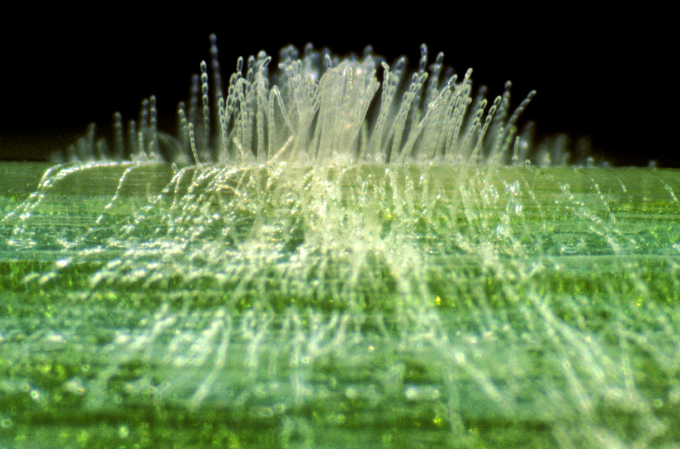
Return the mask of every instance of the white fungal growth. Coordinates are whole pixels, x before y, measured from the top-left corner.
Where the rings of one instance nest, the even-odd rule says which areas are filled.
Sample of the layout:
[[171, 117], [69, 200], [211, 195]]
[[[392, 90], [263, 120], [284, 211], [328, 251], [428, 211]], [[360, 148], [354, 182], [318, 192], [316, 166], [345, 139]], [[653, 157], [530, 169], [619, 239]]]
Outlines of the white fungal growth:
[[[139, 123], [131, 122], [128, 127], [130, 145], [125, 148], [120, 114], [115, 115], [113, 153], [103, 141], [95, 142], [93, 126], [69, 153], [69, 160], [126, 159], [205, 163], [217, 162], [240, 166], [263, 162], [282, 161], [310, 164], [331, 161], [401, 163], [412, 161], [444, 161], [462, 163], [512, 163], [512, 152], [523, 148], [516, 138], [516, 122], [536, 91], [531, 92], [513, 113], [510, 109], [510, 82], [506, 83], [504, 94], [494, 99], [489, 107], [483, 87], [474, 99], [470, 68], [460, 80], [455, 74], [442, 75], [443, 53], [439, 53], [428, 71], [428, 48], [422, 44], [418, 71], [408, 75], [404, 56], [391, 67], [367, 47], [360, 59], [353, 55], [341, 58], [307, 45], [301, 58], [293, 45], [281, 50], [278, 65], [272, 76], [269, 72], [272, 58], [263, 52], [244, 60], [238, 59], [235, 72], [223, 83], [217, 58], [216, 36], [212, 35], [213, 74], [209, 76], [207, 62], [200, 62], [201, 74], [193, 79], [192, 95], [187, 108], [183, 102], [178, 106], [179, 132], [175, 137], [157, 130], [155, 96], [142, 102]], [[516, 153], [514, 160], [523, 163], [530, 155], [525, 151], [520, 158]], [[382, 84], [378, 80], [378, 71], [382, 71]]]

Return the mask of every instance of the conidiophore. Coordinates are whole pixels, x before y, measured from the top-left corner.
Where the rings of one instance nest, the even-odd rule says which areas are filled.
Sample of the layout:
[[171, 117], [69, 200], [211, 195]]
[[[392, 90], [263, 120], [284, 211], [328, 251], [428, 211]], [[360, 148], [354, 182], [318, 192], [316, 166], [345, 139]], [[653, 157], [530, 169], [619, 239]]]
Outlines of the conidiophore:
[[[280, 161], [315, 163], [341, 159], [357, 163], [366, 162], [403, 163], [411, 161], [437, 161], [502, 164], [523, 163], [530, 158], [534, 163], [563, 165], [567, 160], [562, 147], [547, 159], [532, 153], [529, 145], [531, 126], [517, 138], [517, 120], [536, 93], [531, 92], [513, 112], [510, 106], [510, 82], [506, 83], [504, 93], [489, 104], [484, 86], [473, 96], [470, 68], [461, 79], [450, 70], [442, 74], [444, 53], [438, 54], [434, 63], [428, 67], [428, 48], [422, 44], [418, 71], [408, 75], [405, 56], [401, 58], [391, 67], [367, 47], [360, 59], [353, 55], [342, 58], [333, 55], [327, 50], [317, 51], [308, 43], [301, 58], [293, 45], [280, 51], [278, 67], [270, 77], [269, 68], [272, 58], [263, 52], [237, 61], [235, 72], [226, 81], [221, 74], [215, 35], [211, 35], [212, 75], [208, 73], [208, 63], [201, 61], [201, 74], [193, 77], [190, 101], [178, 106], [179, 131], [175, 136], [157, 130], [156, 98], [152, 96], [142, 102], [139, 120], [128, 123], [126, 139], [121, 114], [114, 114], [114, 140], [111, 150], [104, 140], [95, 141], [94, 127], [67, 152], [66, 160], [160, 160], [182, 163], [221, 163], [236, 165]], [[382, 84], [377, 79], [378, 70], [382, 70]]]

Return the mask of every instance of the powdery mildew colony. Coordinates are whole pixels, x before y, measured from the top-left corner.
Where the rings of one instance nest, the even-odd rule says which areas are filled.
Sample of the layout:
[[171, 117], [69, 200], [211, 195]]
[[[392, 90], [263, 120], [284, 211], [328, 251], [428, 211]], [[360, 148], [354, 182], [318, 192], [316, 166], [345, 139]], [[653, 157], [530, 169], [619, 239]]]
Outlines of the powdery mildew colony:
[[[539, 169], [522, 161], [566, 161], [561, 148], [532, 152], [528, 137], [515, 139], [515, 123], [526, 102], [511, 114], [508, 90], [488, 107], [482, 96], [472, 98], [469, 71], [461, 81], [441, 76], [442, 55], [427, 72], [426, 52], [406, 88], [400, 88], [405, 62], [384, 67], [382, 88], [374, 77], [378, 61], [368, 52], [361, 61], [307, 49], [301, 60], [291, 48], [283, 50], [278, 73], [268, 76], [269, 57], [260, 53], [223, 84], [216, 61], [212, 98], [205, 62], [192, 100], [179, 108], [180, 132], [175, 138], [156, 131], [154, 98], [144, 104], [139, 123], [131, 126], [127, 145], [119, 118], [111, 151], [92, 132], [72, 149], [72, 160], [46, 172], [36, 193], [3, 220], [3, 250], [20, 254], [6, 285], [17, 300], [0, 327], [3, 359], [10, 361], [0, 381], [0, 391], [15, 407], [1, 418], [6, 438], [51, 430], [30, 424], [63, 408], [81, 422], [104, 416], [114, 430], [86, 431], [88, 444], [170, 444], [179, 437], [166, 428], [197, 421], [210, 426], [208, 438], [186, 429], [186, 447], [203, 447], [216, 438], [226, 447], [254, 441], [263, 427], [271, 444], [293, 447], [324, 447], [336, 444], [409, 446], [423, 440], [441, 447], [479, 447], [484, 444], [572, 447], [672, 447], [680, 412], [680, 327], [677, 302], [680, 280], [677, 179], [672, 173], [563, 168]], [[94, 180], [83, 204], [71, 200]], [[49, 363], [48, 374], [36, 368]]]

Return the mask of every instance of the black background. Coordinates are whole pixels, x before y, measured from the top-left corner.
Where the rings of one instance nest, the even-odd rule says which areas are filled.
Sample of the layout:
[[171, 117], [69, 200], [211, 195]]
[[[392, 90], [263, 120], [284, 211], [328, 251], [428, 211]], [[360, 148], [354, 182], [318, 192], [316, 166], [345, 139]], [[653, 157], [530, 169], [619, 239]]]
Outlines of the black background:
[[335, 54], [360, 53], [368, 43], [391, 64], [399, 55], [406, 55], [413, 69], [417, 64], [421, 42], [429, 45], [431, 62], [440, 50], [446, 54], [444, 61], [462, 75], [468, 67], [473, 67], [473, 86], [488, 85], [491, 97], [502, 93], [505, 80], [512, 80], [515, 107], [533, 88], [538, 92], [522, 119], [536, 121], [539, 134], [566, 133], [575, 138], [586, 134], [592, 138], [596, 154], [616, 166], [646, 165], [653, 159], [659, 167], [680, 167], [676, 125], [678, 121], [675, 64], [678, 50], [672, 50], [672, 29], [663, 24], [670, 13], [611, 10], [595, 16], [587, 8], [564, 11], [516, 10], [501, 11], [488, 4], [469, 12], [452, 3], [439, 7], [412, 5], [395, 10], [392, 3], [376, 4], [376, 12], [361, 7], [321, 5], [310, 7], [287, 5], [271, 9], [257, 3], [242, 6], [248, 11], [203, 10], [193, 13], [160, 11], [142, 16], [132, 11], [68, 12], [41, 12], [42, 18], [2, 28], [2, 107], [0, 160], [44, 160], [53, 150], [65, 148], [86, 131], [88, 123], [95, 122], [101, 135], [109, 133], [113, 111], [120, 111], [126, 119], [136, 118], [142, 98], [157, 96], [161, 128], [174, 134], [177, 102], [187, 99], [191, 74], [198, 71], [201, 59], [209, 59], [209, 34], [217, 33], [223, 74], [226, 78], [235, 68], [236, 58], [265, 50], [276, 59], [280, 47], [292, 43], [301, 49], [310, 41], [318, 48], [329, 47]]

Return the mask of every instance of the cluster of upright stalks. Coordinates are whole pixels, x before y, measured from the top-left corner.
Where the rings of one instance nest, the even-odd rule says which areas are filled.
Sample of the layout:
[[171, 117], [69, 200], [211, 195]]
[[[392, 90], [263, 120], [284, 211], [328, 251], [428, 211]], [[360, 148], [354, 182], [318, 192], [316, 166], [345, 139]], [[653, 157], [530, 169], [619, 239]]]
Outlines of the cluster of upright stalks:
[[[517, 136], [517, 120], [536, 93], [531, 91], [514, 111], [510, 107], [510, 81], [506, 83], [505, 92], [488, 104], [485, 86], [473, 93], [470, 68], [461, 79], [450, 70], [444, 71], [442, 52], [428, 68], [428, 48], [422, 44], [418, 71], [409, 75], [404, 56], [391, 67], [367, 47], [360, 59], [353, 55], [341, 58], [307, 45], [300, 60], [297, 48], [290, 46], [281, 50], [277, 69], [272, 77], [269, 73], [271, 57], [262, 52], [245, 60], [239, 58], [235, 72], [226, 80], [221, 74], [215, 35], [211, 35], [212, 75], [205, 60], [201, 64], [201, 75], [194, 75], [189, 103], [180, 102], [178, 109], [178, 132], [173, 135], [158, 130], [155, 96], [143, 101], [138, 121], [129, 121], [125, 132], [121, 114], [114, 114], [114, 137], [111, 143], [96, 138], [93, 123], [86, 134], [64, 154], [56, 154], [54, 159], [67, 161], [146, 160], [200, 164], [219, 163], [238, 166], [282, 161], [306, 164], [327, 163], [336, 159], [346, 162], [396, 164], [437, 161], [464, 164], [489, 164], [512, 165], [531, 163], [538, 166], [585, 165], [588, 161], [588, 140], [580, 141], [571, 155], [563, 135], [535, 144], [533, 124], [528, 124]], [[382, 84], [377, 77], [377, 70], [382, 70]]]

